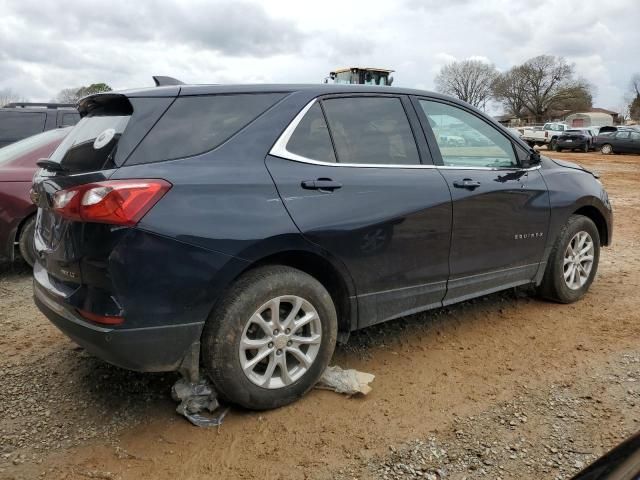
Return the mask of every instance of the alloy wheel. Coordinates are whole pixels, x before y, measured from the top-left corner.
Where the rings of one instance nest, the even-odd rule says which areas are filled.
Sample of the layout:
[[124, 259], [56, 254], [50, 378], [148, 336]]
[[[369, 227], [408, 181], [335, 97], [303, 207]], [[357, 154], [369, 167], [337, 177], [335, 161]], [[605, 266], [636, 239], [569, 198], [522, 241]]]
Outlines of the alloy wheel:
[[587, 282], [593, 266], [594, 256], [594, 243], [590, 234], [585, 231], [580, 231], [574, 235], [568, 244], [565, 252], [563, 264], [563, 274], [566, 285], [573, 290], [577, 290], [584, 286]]
[[301, 378], [313, 364], [319, 352], [322, 340], [322, 327], [317, 311], [309, 301], [297, 296], [290, 295], [276, 297], [262, 305], [250, 318], [245, 326], [240, 342], [239, 355], [242, 370], [251, 382], [263, 388], [274, 389], [286, 387]]

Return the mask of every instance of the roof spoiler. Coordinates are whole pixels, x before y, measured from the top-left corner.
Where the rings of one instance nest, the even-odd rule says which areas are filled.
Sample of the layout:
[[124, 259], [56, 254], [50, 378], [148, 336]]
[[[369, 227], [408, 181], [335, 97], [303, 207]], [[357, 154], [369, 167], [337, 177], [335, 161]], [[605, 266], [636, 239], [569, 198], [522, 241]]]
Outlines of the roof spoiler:
[[166, 76], [155, 76], [151, 77], [153, 78], [156, 87], [165, 86], [180, 85], [184, 85], [184, 82], [181, 81], [172, 77]]
[[92, 111], [99, 110], [106, 112], [112, 115], [131, 115], [133, 112], [133, 108], [129, 100], [126, 96], [119, 93], [107, 92], [90, 95], [79, 100], [77, 107], [82, 118]]

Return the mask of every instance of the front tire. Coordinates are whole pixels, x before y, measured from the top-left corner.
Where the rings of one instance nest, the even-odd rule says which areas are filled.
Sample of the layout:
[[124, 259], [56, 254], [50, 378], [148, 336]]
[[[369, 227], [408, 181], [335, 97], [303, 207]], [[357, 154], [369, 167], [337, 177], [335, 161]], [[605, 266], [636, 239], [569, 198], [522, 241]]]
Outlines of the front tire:
[[34, 215], [26, 221], [21, 230], [18, 242], [19, 250], [22, 257], [29, 266], [33, 267], [36, 257], [34, 240], [36, 216]]
[[585, 295], [594, 279], [597, 271], [600, 251], [600, 238], [597, 228], [591, 219], [581, 215], [572, 215], [557, 237], [549, 257], [543, 279], [539, 287], [539, 292], [542, 297], [561, 303], [573, 303]]
[[216, 390], [223, 399], [249, 409], [262, 410], [284, 406], [300, 398], [315, 385], [332, 357], [337, 337], [337, 315], [331, 296], [321, 283], [313, 277], [297, 269], [278, 265], [260, 267], [245, 274], [228, 290], [207, 321], [202, 338], [202, 363]]
[[609, 144], [603, 144], [601, 148], [601, 153], [605, 155], [607, 155], [613, 153], [613, 149], [611, 145]]

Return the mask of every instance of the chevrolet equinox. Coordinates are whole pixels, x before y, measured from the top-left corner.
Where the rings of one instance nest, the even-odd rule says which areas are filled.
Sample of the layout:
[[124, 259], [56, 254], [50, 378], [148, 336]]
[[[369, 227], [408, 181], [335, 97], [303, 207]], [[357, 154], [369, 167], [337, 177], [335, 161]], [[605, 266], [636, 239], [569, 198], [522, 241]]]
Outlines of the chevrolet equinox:
[[428, 92], [401, 88], [340, 85], [287, 85], [233, 86], [175, 85], [89, 96], [79, 101], [80, 121], [50, 157], [40, 161], [31, 196], [38, 207], [35, 238], [34, 295], [39, 309], [62, 331], [93, 354], [121, 367], [143, 371], [204, 371], [223, 400], [254, 409], [276, 408], [297, 399], [314, 385], [332, 357], [336, 341], [355, 329], [521, 285], [534, 285], [542, 297], [565, 304], [582, 298], [595, 278], [601, 246], [612, 242], [612, 212], [608, 197], [596, 175], [575, 164], [542, 157], [487, 116], [459, 100]]

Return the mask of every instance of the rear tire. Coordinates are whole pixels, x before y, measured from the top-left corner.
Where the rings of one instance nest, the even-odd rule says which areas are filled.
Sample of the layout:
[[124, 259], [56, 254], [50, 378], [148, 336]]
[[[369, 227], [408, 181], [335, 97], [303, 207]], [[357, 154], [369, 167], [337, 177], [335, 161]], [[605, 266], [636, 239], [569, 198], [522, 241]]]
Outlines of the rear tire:
[[550, 150], [554, 150], [556, 148], [557, 144], [557, 138], [556, 140], [555, 138], [551, 140], [547, 147]]
[[539, 294], [544, 298], [561, 303], [573, 303], [585, 295], [594, 279], [597, 272], [600, 249], [600, 239], [598, 229], [590, 218], [580, 215], [572, 215], [565, 226], [561, 230], [554, 244], [547, 263], [543, 279], [538, 289]]
[[20, 254], [26, 263], [33, 267], [36, 257], [35, 246], [34, 242], [36, 215], [28, 218], [22, 227], [18, 241]]
[[232, 285], [210, 315], [202, 334], [202, 363], [216, 390], [223, 399], [246, 408], [260, 410], [281, 407], [298, 399], [315, 385], [332, 357], [337, 337], [337, 315], [331, 296], [321, 283], [312, 276], [291, 267], [274, 265], [257, 268], [246, 273]]
[[585, 144], [583, 148], [583, 152], [586, 153], [588, 153], [590, 149], [589, 150], [589, 145], [587, 144]]

